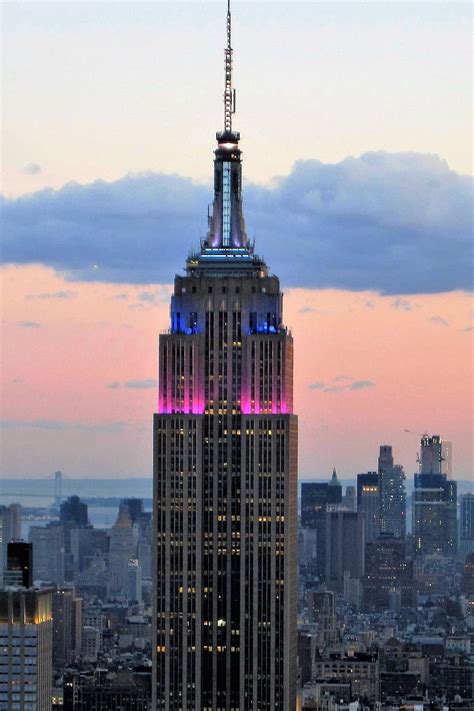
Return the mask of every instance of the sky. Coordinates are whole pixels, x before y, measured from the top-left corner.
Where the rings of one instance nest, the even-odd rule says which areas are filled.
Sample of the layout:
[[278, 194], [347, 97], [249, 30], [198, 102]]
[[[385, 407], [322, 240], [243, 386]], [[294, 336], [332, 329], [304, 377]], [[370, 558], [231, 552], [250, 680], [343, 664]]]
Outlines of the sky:
[[[412, 475], [420, 434], [427, 431], [453, 441], [455, 476], [472, 478], [472, 206], [472, 6], [466, 3], [234, 2], [233, 39], [237, 113], [233, 122], [242, 135], [245, 213], [248, 233], [281, 281], [285, 294], [285, 321], [295, 336], [296, 410], [300, 417], [300, 477], [329, 476], [334, 465], [342, 478], [375, 468], [379, 444], [393, 444], [395, 459]], [[3, 476], [45, 476], [60, 468], [66, 476], [129, 477], [151, 475], [151, 416], [156, 407], [157, 337], [167, 327], [170, 284], [205, 231], [207, 208], [212, 199], [212, 159], [215, 131], [221, 129], [225, 2], [185, 3], [24, 3], [3, 3], [2, 248], [2, 325], [1, 466]]]

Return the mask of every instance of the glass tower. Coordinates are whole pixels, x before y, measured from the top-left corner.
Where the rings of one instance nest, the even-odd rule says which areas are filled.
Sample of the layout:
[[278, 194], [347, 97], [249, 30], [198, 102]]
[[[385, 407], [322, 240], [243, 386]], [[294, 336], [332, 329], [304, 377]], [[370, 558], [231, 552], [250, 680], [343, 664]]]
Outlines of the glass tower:
[[228, 10], [224, 131], [218, 133], [214, 164], [214, 198], [208, 233], [199, 251], [188, 256], [185, 275], [175, 277], [169, 332], [160, 336], [158, 413], [154, 417], [154, 519], [153, 708], [169, 711], [181, 709], [235, 711], [243, 709], [294, 711], [296, 707], [296, 631], [297, 419], [293, 413], [293, 341], [283, 322], [282, 297], [279, 281], [256, 254], [247, 237], [243, 215], [240, 134], [231, 129], [236, 97], [231, 86], [230, 14]]

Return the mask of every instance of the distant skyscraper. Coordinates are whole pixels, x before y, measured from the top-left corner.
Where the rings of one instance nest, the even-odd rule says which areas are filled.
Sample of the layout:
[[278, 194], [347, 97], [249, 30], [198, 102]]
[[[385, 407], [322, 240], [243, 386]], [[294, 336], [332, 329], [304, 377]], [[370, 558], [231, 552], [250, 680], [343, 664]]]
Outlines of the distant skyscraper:
[[326, 512], [326, 586], [335, 592], [344, 592], [344, 574], [349, 572], [350, 578], [361, 580], [365, 572], [365, 533], [364, 514], [350, 511]]
[[160, 336], [159, 411], [154, 421], [154, 517], [156, 549], [153, 641], [154, 709], [177, 710], [265, 709], [291, 711], [296, 708], [296, 620], [297, 420], [292, 414], [293, 343], [282, 321], [282, 297], [278, 277], [269, 275], [266, 264], [255, 254], [245, 231], [243, 215], [240, 134], [232, 130], [233, 92], [231, 86], [230, 15], [228, 11], [224, 132], [218, 133], [214, 165], [214, 205], [208, 233], [199, 253], [189, 256], [185, 276], [176, 276], [171, 307], [171, 333]]
[[109, 595], [126, 598], [127, 597], [128, 565], [130, 560], [135, 557], [135, 545], [132, 524], [127, 506], [121, 503], [117, 520], [111, 530], [110, 537], [109, 560], [109, 584], [108, 591]]
[[21, 504], [17, 503], [11, 503], [8, 508], [10, 509], [11, 521], [11, 537], [12, 541], [20, 540], [22, 538], [21, 527], [22, 509]]
[[88, 505], [81, 501], [80, 496], [72, 496], [60, 505], [60, 522], [63, 524], [73, 524], [73, 528], [80, 528], [88, 525]]
[[88, 519], [88, 506], [77, 496], [72, 496], [60, 505], [60, 522], [62, 526], [64, 534], [64, 543], [65, 569], [64, 576], [67, 581], [72, 581], [74, 574], [73, 556], [71, 550], [71, 534], [72, 530], [86, 528], [90, 526]]
[[74, 573], [81, 572], [86, 569], [97, 551], [100, 551], [104, 556], [108, 555], [109, 547], [109, 540], [108, 531], [104, 529], [96, 529], [90, 527], [79, 529], [72, 529], [70, 532], [72, 564]]
[[357, 511], [357, 504], [356, 487], [351, 485], [347, 485], [345, 490], [345, 494], [343, 498], [343, 505], [350, 511]]
[[378, 536], [380, 532], [380, 522], [379, 511], [380, 507], [379, 492], [379, 475], [375, 472], [370, 472], [357, 475], [357, 510], [364, 514], [365, 538], [366, 543], [374, 541]]
[[316, 591], [310, 590], [308, 593], [308, 610], [310, 623], [318, 623], [318, 642], [322, 647], [335, 642], [337, 637], [335, 598], [334, 592], [328, 591]]
[[129, 513], [132, 524], [135, 524], [139, 522], [142, 515], [144, 513], [143, 508], [143, 500], [139, 498], [126, 498], [121, 500], [121, 504], [126, 505], [128, 508]]
[[474, 596], [474, 553], [470, 553], [465, 559], [464, 564], [464, 568], [461, 583], [461, 593], [467, 596], [467, 597]]
[[381, 445], [378, 465], [380, 500], [380, 530], [384, 533], [389, 533], [398, 538], [405, 538], [406, 532], [406, 505], [405, 474], [402, 466], [394, 464], [392, 453], [392, 447], [388, 445]]
[[8, 544], [12, 541], [21, 539], [21, 504], [13, 503], [8, 506], [0, 506], [0, 588], [3, 583], [3, 573], [7, 566], [7, 550]]
[[7, 568], [4, 572], [4, 585], [16, 585], [29, 588], [33, 585], [33, 580], [32, 544], [21, 541], [8, 542]]
[[342, 501], [342, 487], [338, 479], [336, 470], [334, 467], [331, 478], [329, 482], [327, 494], [327, 504], [340, 504]]
[[139, 560], [133, 559], [129, 561], [127, 568], [127, 600], [132, 603], [135, 602], [141, 603], [142, 599], [142, 571], [138, 561]]
[[337, 478], [335, 469], [329, 483], [311, 482], [302, 482], [301, 487], [301, 524], [305, 541], [308, 537], [307, 530], [315, 531], [315, 543], [316, 563], [315, 572], [320, 581], [324, 581], [326, 570], [326, 512], [330, 506], [340, 505], [342, 501], [342, 488]]
[[414, 602], [413, 591], [413, 561], [406, 558], [406, 543], [399, 538], [395, 538], [388, 534], [382, 534], [379, 539], [368, 544], [366, 548], [366, 576], [363, 583], [365, 609], [369, 611], [383, 611], [390, 608], [390, 594], [393, 590], [400, 594], [400, 602], [402, 606], [412, 606]]
[[442, 458], [441, 465], [441, 473], [445, 475], [448, 480], [451, 480], [453, 477], [453, 449], [452, 442], [443, 440], [442, 443], [442, 449], [441, 454]]
[[12, 520], [11, 511], [9, 507], [1, 505], [0, 508], [0, 586], [3, 585], [3, 580], [4, 570], [7, 565], [7, 548], [8, 544], [11, 540]]
[[455, 481], [450, 481], [441, 473], [442, 453], [442, 442], [439, 436], [429, 437], [425, 435], [421, 441], [420, 472], [415, 475], [415, 485], [413, 493], [413, 503], [412, 507], [415, 550], [417, 554], [426, 555], [430, 554], [455, 555], [457, 550], [457, 485]]
[[78, 618], [78, 603], [82, 608], [82, 600], [78, 601], [76, 597], [74, 587], [60, 587], [52, 591], [53, 646], [53, 662], [55, 667], [62, 667], [69, 663], [74, 659], [75, 655], [80, 653], [81, 649], [78, 643], [82, 635], [77, 632], [76, 625], [82, 623], [80, 612]]
[[52, 674], [52, 633], [51, 590], [18, 589], [0, 590], [0, 709], [7, 711], [51, 711]]
[[441, 474], [443, 458], [442, 456], [443, 448], [441, 437], [437, 435], [432, 436], [424, 435], [421, 440], [420, 468], [420, 472], [424, 474]]
[[465, 556], [474, 552], [474, 493], [468, 493], [460, 496], [460, 553]]
[[64, 582], [64, 533], [62, 525], [55, 525], [46, 527], [34, 526], [30, 527], [29, 536], [30, 541], [33, 545], [33, 581], [45, 581], [61, 586]]

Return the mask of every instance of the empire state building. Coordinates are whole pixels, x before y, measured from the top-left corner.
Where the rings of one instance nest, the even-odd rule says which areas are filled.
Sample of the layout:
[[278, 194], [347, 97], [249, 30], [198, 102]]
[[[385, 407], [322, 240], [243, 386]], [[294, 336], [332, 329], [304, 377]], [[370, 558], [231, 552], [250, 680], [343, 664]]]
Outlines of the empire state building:
[[199, 251], [188, 256], [185, 275], [175, 277], [170, 313], [170, 330], [159, 339], [159, 406], [154, 418], [154, 510], [153, 709], [169, 711], [296, 711], [296, 636], [297, 418], [293, 413], [293, 340], [284, 324], [279, 280], [256, 253], [246, 234], [242, 204], [242, 167], [239, 133], [231, 128], [236, 99], [232, 84], [231, 16], [228, 8], [225, 59], [224, 130], [218, 133], [214, 162], [214, 200], [206, 238]]

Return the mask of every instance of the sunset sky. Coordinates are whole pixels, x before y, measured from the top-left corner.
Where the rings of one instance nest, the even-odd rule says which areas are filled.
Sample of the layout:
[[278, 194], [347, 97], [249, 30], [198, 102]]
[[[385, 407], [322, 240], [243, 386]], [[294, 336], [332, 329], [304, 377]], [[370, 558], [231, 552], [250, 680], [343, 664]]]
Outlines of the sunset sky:
[[[334, 465], [343, 478], [375, 468], [379, 444], [393, 444], [395, 459], [413, 475], [419, 436], [404, 431], [436, 433], [453, 442], [455, 477], [472, 478], [472, 318], [472, 170], [471, 5], [459, 3], [235, 2], [233, 32], [237, 110], [234, 126], [242, 132], [246, 229], [285, 289], [285, 321], [295, 336], [296, 410], [300, 417], [300, 477], [328, 476]], [[59, 468], [69, 477], [151, 476], [151, 417], [156, 408], [157, 338], [168, 325], [169, 285], [205, 232], [207, 206], [212, 200], [212, 157], [215, 130], [221, 130], [225, 2], [175, 3], [7, 3], [2, 6], [4, 38], [2, 353], [2, 476], [44, 476]]]

